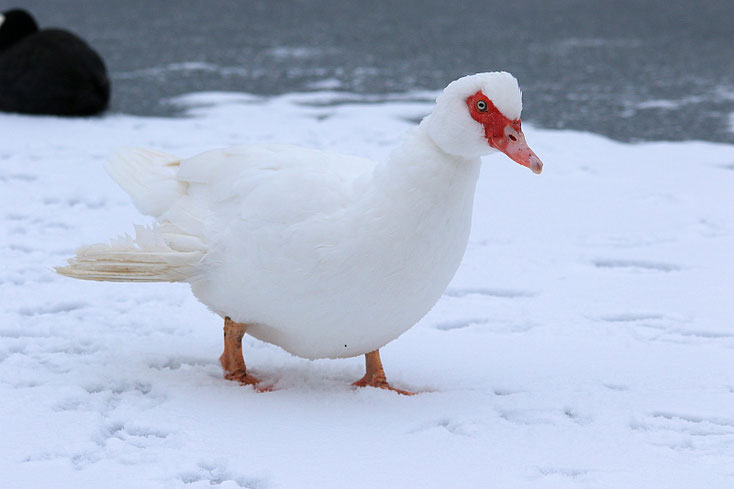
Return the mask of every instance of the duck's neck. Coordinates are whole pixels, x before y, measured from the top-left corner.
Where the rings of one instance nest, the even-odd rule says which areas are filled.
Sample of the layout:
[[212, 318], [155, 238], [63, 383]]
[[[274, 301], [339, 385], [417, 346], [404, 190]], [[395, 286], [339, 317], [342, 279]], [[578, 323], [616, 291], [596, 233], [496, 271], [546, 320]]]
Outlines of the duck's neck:
[[375, 169], [374, 177], [380, 188], [388, 194], [397, 193], [405, 197], [406, 192], [414, 194], [418, 199], [430, 194], [438, 201], [445, 197], [469, 194], [468, 198], [473, 199], [474, 188], [479, 175], [480, 162], [478, 158], [470, 159], [448, 154], [436, 145], [425, 128], [425, 124], [420, 124], [406, 139], [403, 144], [394, 150], [387, 162], [380, 165]]
[[474, 193], [479, 173], [480, 161], [451, 156], [442, 151], [430, 138], [423, 127], [419, 126], [391, 156], [389, 160], [376, 168], [364, 192], [365, 206], [357, 208], [362, 226], [355, 234], [365, 239], [355, 239], [357, 249], [354, 256], [368, 257], [375, 273], [366, 277], [370, 284], [378, 284], [389, 294], [404, 296], [413, 301], [415, 307], [402, 304], [413, 315], [405, 319], [406, 324], [416, 322], [425, 311], [424, 304], [434, 304], [453, 276], [462, 259], [470, 233]]

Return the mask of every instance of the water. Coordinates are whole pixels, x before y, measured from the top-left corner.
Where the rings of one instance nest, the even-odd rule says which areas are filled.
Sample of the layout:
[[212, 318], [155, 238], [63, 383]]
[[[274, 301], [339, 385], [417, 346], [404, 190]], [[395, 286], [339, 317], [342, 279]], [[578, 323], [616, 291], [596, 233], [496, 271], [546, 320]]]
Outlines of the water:
[[535, 0], [442, 2], [434, 0], [347, 2], [335, 0], [293, 0], [267, 1], [195, 0], [147, 1], [26, 0], [22, 5], [34, 13], [42, 26], [64, 26], [86, 38], [106, 59], [113, 83], [112, 111], [137, 114], [175, 115], [176, 107], [168, 102], [172, 96], [203, 90], [235, 90], [267, 95], [321, 89], [335, 89], [366, 95], [404, 93], [417, 89], [437, 90], [462, 74], [502, 69], [517, 75], [525, 94], [523, 119], [543, 127], [579, 129], [601, 133], [623, 141], [696, 139], [734, 143], [734, 3], [730, 1], [658, 0], [638, 1]]

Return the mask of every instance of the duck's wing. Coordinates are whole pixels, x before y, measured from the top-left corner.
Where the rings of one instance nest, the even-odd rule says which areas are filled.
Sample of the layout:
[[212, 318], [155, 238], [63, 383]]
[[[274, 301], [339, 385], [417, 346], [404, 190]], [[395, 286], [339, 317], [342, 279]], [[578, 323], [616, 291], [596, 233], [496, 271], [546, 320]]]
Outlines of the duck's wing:
[[344, 206], [353, 198], [354, 182], [359, 176], [369, 174], [376, 164], [371, 160], [353, 156], [286, 145], [250, 145], [209, 151], [183, 160], [172, 155], [148, 149], [125, 150], [118, 153], [106, 163], [106, 170], [132, 198], [137, 208], [143, 213], [156, 218], [159, 222], [173, 224], [190, 233], [197, 234], [197, 225], [213, 216], [223, 216], [236, 211], [242, 219], [285, 224], [299, 222], [313, 215], [324, 214]]
[[362, 175], [368, 175], [375, 166], [373, 161], [353, 156], [285, 145], [251, 145], [207, 152], [181, 162], [177, 178], [187, 186], [189, 210], [193, 207], [206, 210], [216, 215], [231, 216], [234, 212], [241, 220], [277, 224], [291, 224], [301, 222], [313, 216], [326, 215], [348, 204], [354, 197], [354, 181]]
[[210, 151], [184, 160], [171, 155], [148, 149], [125, 150], [117, 153], [106, 165], [107, 171], [131, 196], [136, 206], [142, 213], [155, 217], [158, 222], [152, 228], [136, 227], [136, 237], [126, 236], [106, 244], [99, 244], [80, 248], [68, 266], [56, 269], [63, 274], [83, 279], [115, 281], [186, 281], [196, 273], [196, 264], [207, 254], [211, 239], [221, 236], [234, 221], [254, 232], [265, 231], [306, 221], [313, 217], [327, 216], [349, 205], [354, 197], [354, 182], [361, 175], [369, 174], [376, 163], [366, 159], [284, 145], [254, 145]]

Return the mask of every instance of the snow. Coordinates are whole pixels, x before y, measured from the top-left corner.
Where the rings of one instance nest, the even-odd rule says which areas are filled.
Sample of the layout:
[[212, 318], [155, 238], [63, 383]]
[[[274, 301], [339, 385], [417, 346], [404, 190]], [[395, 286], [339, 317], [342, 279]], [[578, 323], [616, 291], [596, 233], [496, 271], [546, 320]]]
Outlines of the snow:
[[265, 98], [233, 93], [199, 93], [177, 99], [190, 116], [176, 119], [113, 115], [82, 120], [0, 114], [0, 434], [0, 480], [5, 488], [407, 488], [734, 488], [734, 206], [734, 146], [700, 142], [618, 143], [594, 134], [526, 128], [527, 140], [546, 165], [539, 177], [501, 155], [487, 157], [477, 191], [473, 232], [463, 264], [443, 298], [420, 323], [381, 351], [387, 374], [395, 386], [422, 392], [413, 398], [349, 385], [363, 374], [363, 359], [306, 361], [247, 337], [244, 356], [251, 370], [275, 388], [264, 394], [223, 380], [217, 360], [222, 348], [221, 321], [193, 298], [186, 285], [97, 283], [69, 280], [52, 272], [80, 245], [101, 242], [147, 222], [101, 168], [105, 158], [121, 146], [149, 146], [186, 157], [207, 149], [257, 141], [287, 142], [378, 158], [384, 158], [405, 131], [431, 109], [421, 95], [368, 104], [330, 91]]

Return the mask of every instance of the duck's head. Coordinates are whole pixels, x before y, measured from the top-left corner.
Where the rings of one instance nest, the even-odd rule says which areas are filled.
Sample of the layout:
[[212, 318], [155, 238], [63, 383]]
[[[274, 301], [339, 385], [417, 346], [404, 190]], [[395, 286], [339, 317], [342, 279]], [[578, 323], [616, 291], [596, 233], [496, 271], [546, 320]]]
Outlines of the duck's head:
[[469, 158], [474, 158], [500, 150], [513, 160], [537, 173], [542, 171], [542, 162], [528, 146], [521, 128], [522, 95], [516, 79], [508, 72], [492, 72], [465, 76], [449, 84], [438, 97], [433, 112], [425, 121], [430, 138], [446, 153]]
[[7, 48], [19, 40], [39, 30], [38, 26], [36, 22], [29, 12], [21, 9], [12, 9], [0, 13], [0, 50]]

